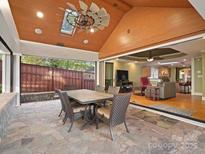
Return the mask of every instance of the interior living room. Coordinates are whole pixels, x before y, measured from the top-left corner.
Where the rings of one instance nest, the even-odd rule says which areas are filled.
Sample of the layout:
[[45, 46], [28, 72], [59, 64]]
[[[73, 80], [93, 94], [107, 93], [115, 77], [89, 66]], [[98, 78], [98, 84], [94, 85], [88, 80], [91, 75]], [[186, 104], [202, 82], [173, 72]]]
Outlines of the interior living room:
[[146, 108], [147, 107], [150, 109], [155, 109], [159, 111], [163, 111], [189, 118], [203, 121], [205, 118], [204, 109], [204, 99], [202, 96], [202, 62], [203, 50], [205, 47], [205, 38], [200, 38], [173, 45], [140, 52], [116, 58], [111, 60], [105, 61], [105, 85], [106, 87], [115, 85], [120, 87], [120, 92], [133, 92], [132, 103]]
[[42, 0], [0, 0], [0, 154], [86, 154], [91, 153], [96, 154], [100, 153], [105, 154], [135, 153], [154, 154], [203, 154], [205, 150], [205, 19], [205, 0]]

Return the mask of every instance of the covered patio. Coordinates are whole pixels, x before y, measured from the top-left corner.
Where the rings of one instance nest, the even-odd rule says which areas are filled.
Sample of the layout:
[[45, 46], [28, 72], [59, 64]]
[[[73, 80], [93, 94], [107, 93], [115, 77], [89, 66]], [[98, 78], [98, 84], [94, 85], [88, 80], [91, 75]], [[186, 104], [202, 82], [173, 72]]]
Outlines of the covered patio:
[[[76, 1], [72, 0], [52, 1], [34, 1], [0, 0], [0, 52], [2, 59], [1, 79], [2, 87], [0, 97], [0, 154], [120, 154], [190, 154], [203, 154], [205, 150], [205, 124], [202, 105], [205, 98], [205, 86], [201, 86], [205, 81], [205, 54], [198, 50], [196, 54], [185, 53], [194, 62], [199, 62], [196, 58], [200, 56], [200, 70], [195, 67], [195, 78], [200, 78], [202, 82], [196, 84], [200, 87], [200, 103], [187, 103], [192, 96], [188, 97], [177, 94], [181, 99], [160, 98], [160, 89], [157, 81], [155, 86], [147, 85], [145, 89], [138, 80], [145, 74], [151, 74], [152, 70], [158, 75], [157, 69], [142, 69], [143, 64], [162, 64], [158, 61], [163, 60], [163, 55], [156, 56], [149, 50], [162, 49], [166, 52], [176, 45], [181, 43], [199, 41], [202, 45], [205, 40], [205, 32], [204, 11], [198, 6], [202, 6], [190, 0], [177, 0], [176, 4], [171, 1], [153, 3], [152, 1], [132, 3], [134, 1], [116, 0]], [[187, 110], [175, 110], [171, 113], [144, 105], [150, 101], [152, 105], [169, 104], [179, 106], [183, 108], [200, 108], [200, 112], [193, 112], [194, 118], [179, 114]], [[86, 63], [92, 63], [91, 69], [79, 69], [68, 67], [59, 67], [58, 62], [66, 63], [72, 61]], [[154, 93], [150, 89], [150, 96], [157, 99], [151, 101], [142, 95], [147, 87], [154, 88]], [[25, 56], [38, 57], [31, 59], [32, 63], [22, 63]], [[140, 58], [132, 55], [142, 52], [146, 50], [146, 55]], [[176, 68], [169, 71], [175, 74], [172, 78], [176, 83]], [[172, 51], [173, 56], [184, 55], [179, 51]], [[45, 61], [40, 64], [35, 63], [39, 57]], [[176, 88], [168, 88], [173, 91], [176, 97]], [[140, 95], [135, 95], [137, 90], [141, 91]], [[56, 61], [51, 66], [48, 61]], [[157, 25], [155, 19], [159, 19]]]
[[154, 154], [177, 153], [203, 153], [205, 149], [205, 131], [203, 128], [189, 124], [163, 116], [142, 110], [137, 109], [131, 104], [127, 113], [127, 122], [130, 132], [131, 133], [126, 133], [123, 124], [114, 128], [115, 141], [114, 142], [110, 140], [109, 129], [104, 123], [99, 123], [99, 129], [97, 129], [92, 124], [83, 130], [80, 130], [81, 125], [83, 124], [83, 120], [75, 121], [73, 130], [69, 133], [67, 132], [69, 124], [67, 121], [65, 125], [62, 125], [62, 121], [63, 115], [58, 117], [60, 106], [60, 100], [49, 101], [24, 104], [20, 107], [15, 108], [12, 117], [6, 130], [6, 137], [2, 139], [0, 148], [2, 154], [10, 154], [23, 153], [27, 154], [34, 153], [51, 153], [49, 154], [64, 153], [117, 153], [150, 153]]

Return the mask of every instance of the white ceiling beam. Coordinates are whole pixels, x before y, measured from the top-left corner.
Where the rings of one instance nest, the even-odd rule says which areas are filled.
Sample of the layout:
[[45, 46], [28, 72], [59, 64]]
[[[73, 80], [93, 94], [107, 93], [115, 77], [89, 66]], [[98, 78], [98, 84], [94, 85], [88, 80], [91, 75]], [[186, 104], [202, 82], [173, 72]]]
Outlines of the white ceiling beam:
[[92, 61], [98, 61], [98, 52], [89, 51], [80, 49], [71, 48], [65, 47], [61, 47], [53, 45], [46, 44], [34, 42], [22, 40], [20, 42], [20, 51], [23, 53], [21, 54], [30, 55], [46, 57], [54, 58], [69, 59], [77, 60]]

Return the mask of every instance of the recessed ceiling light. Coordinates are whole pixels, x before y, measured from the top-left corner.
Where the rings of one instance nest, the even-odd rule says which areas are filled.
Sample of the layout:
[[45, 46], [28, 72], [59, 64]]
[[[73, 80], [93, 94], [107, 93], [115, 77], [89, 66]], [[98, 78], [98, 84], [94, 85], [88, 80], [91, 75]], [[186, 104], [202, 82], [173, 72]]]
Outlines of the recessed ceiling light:
[[39, 18], [43, 18], [44, 16], [44, 15], [41, 11], [37, 11], [36, 16]]
[[84, 40], [83, 41], [84, 44], [88, 44], [89, 41], [86, 39]]
[[183, 59], [184, 63], [186, 60], [187, 59]]
[[91, 28], [90, 31], [92, 33], [96, 32], [95, 31], [94, 28]]
[[34, 32], [37, 34], [40, 34], [38, 35], [42, 34], [42, 29], [38, 28], [35, 28]]

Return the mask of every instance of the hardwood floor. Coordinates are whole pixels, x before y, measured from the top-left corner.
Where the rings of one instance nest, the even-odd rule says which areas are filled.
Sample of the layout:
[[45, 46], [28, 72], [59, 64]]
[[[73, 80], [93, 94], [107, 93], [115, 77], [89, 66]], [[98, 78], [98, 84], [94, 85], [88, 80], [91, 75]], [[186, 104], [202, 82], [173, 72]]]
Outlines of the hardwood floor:
[[145, 106], [158, 105], [163, 104], [167, 105], [180, 109], [193, 112], [192, 113], [192, 117], [200, 120], [204, 120], [205, 122], [205, 101], [202, 101], [200, 96], [192, 96], [188, 94], [180, 94], [178, 93], [176, 97], [177, 98], [173, 98], [165, 100], [154, 101], [144, 97], [144, 96], [133, 95], [131, 99], [132, 102], [136, 104], [144, 105]]

